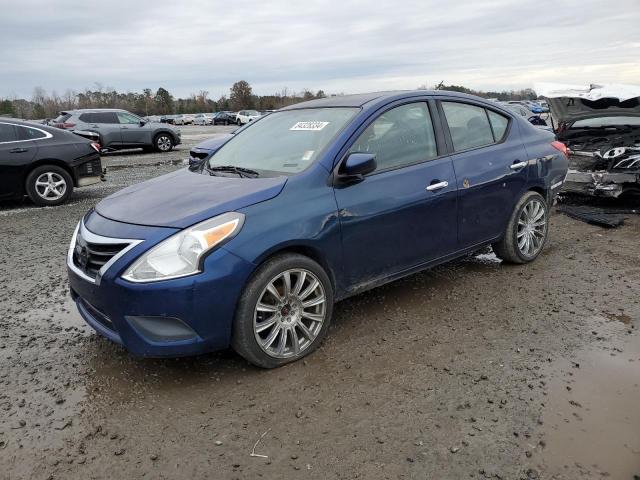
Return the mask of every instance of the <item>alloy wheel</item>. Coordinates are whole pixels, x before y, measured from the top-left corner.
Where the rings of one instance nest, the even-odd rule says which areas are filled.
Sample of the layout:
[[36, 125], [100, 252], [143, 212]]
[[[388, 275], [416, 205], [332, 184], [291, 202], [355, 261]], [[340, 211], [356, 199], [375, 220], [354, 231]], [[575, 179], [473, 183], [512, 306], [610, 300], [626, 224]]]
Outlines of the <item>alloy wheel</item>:
[[164, 135], [158, 137], [157, 142], [158, 149], [162, 151], [169, 151], [171, 148], [171, 140], [168, 136]]
[[518, 219], [517, 230], [517, 245], [520, 252], [527, 257], [532, 257], [538, 254], [543, 247], [547, 231], [547, 217], [545, 208], [541, 201], [535, 198], [527, 202], [523, 208]]
[[291, 269], [283, 272], [271, 279], [258, 298], [255, 308], [253, 325], [255, 338], [261, 349], [268, 355], [275, 358], [286, 358], [297, 357], [311, 345], [320, 332], [326, 317], [327, 303], [324, 287], [316, 275], [306, 269]]
[[63, 197], [67, 189], [67, 183], [63, 177], [57, 173], [53, 172], [45, 172], [38, 176], [35, 182], [35, 190], [40, 197], [48, 201], [53, 201], [58, 200]]

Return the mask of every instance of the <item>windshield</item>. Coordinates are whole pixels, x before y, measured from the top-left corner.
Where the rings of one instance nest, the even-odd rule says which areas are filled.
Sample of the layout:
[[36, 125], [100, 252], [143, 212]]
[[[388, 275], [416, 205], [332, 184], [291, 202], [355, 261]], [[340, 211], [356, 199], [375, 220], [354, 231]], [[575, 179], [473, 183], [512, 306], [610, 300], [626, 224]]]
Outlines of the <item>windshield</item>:
[[598, 127], [630, 125], [631, 126], [640, 126], [640, 116], [608, 116], [606, 117], [601, 117], [579, 120], [574, 123], [571, 128]]
[[335, 136], [358, 111], [354, 108], [315, 108], [275, 112], [263, 117], [249, 128], [237, 133], [234, 138], [218, 150], [208, 161], [208, 168], [231, 166], [254, 170], [262, 176], [266, 174], [289, 175], [298, 173], [309, 167]]

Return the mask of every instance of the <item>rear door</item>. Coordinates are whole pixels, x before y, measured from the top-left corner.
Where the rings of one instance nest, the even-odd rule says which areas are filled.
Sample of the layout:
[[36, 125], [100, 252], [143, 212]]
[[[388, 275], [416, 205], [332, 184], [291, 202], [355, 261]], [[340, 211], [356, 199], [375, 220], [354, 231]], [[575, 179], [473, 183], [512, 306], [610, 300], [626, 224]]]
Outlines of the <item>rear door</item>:
[[[19, 129], [23, 127], [9, 123], [0, 122], [0, 198], [8, 198], [18, 196], [24, 194], [24, 179], [28, 166], [35, 157], [37, 151], [37, 147], [34, 142], [26, 138]], [[33, 129], [42, 132], [43, 130]]]
[[95, 130], [101, 135], [101, 143], [103, 147], [111, 147], [116, 148], [122, 146], [122, 136], [119, 121], [116, 112], [93, 112], [89, 119], [93, 121], [90, 124], [90, 128]]
[[438, 102], [444, 126], [445, 134], [449, 147], [453, 152], [451, 156], [456, 175], [458, 195], [458, 238], [459, 248], [463, 249], [495, 239], [502, 234], [515, 205], [526, 187], [527, 179], [527, 156], [515, 121], [509, 116], [480, 104], [453, 99]]
[[455, 252], [457, 233], [456, 210], [456, 183], [451, 159], [446, 155], [445, 146], [437, 141], [428, 103], [414, 101], [385, 110], [372, 120], [350, 147], [349, 152], [363, 152], [376, 154], [377, 169], [358, 183], [334, 189], [338, 207], [342, 233], [345, 270], [351, 288], [357, 290], [359, 286]]

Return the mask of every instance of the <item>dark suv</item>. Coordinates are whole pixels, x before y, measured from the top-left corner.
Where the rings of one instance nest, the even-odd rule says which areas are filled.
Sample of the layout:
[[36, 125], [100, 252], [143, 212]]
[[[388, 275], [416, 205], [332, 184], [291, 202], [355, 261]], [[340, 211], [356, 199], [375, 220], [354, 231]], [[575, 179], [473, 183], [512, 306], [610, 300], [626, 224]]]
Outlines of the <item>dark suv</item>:
[[180, 130], [165, 123], [148, 122], [138, 116], [124, 110], [114, 109], [81, 109], [60, 112], [59, 116], [52, 122], [52, 126], [77, 132], [96, 132], [99, 136], [99, 142], [104, 150], [116, 150], [130, 148], [142, 148], [149, 151], [154, 150], [165, 152], [172, 150], [174, 146], [181, 143]]

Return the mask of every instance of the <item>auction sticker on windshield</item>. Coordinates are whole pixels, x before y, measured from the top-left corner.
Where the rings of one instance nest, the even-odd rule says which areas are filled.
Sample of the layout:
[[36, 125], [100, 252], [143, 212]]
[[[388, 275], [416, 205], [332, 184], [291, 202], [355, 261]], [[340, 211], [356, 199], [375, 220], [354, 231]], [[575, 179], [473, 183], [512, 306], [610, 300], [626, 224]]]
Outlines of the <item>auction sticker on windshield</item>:
[[330, 122], [312, 121], [302, 121], [297, 123], [289, 129], [295, 131], [319, 131], [326, 127]]

